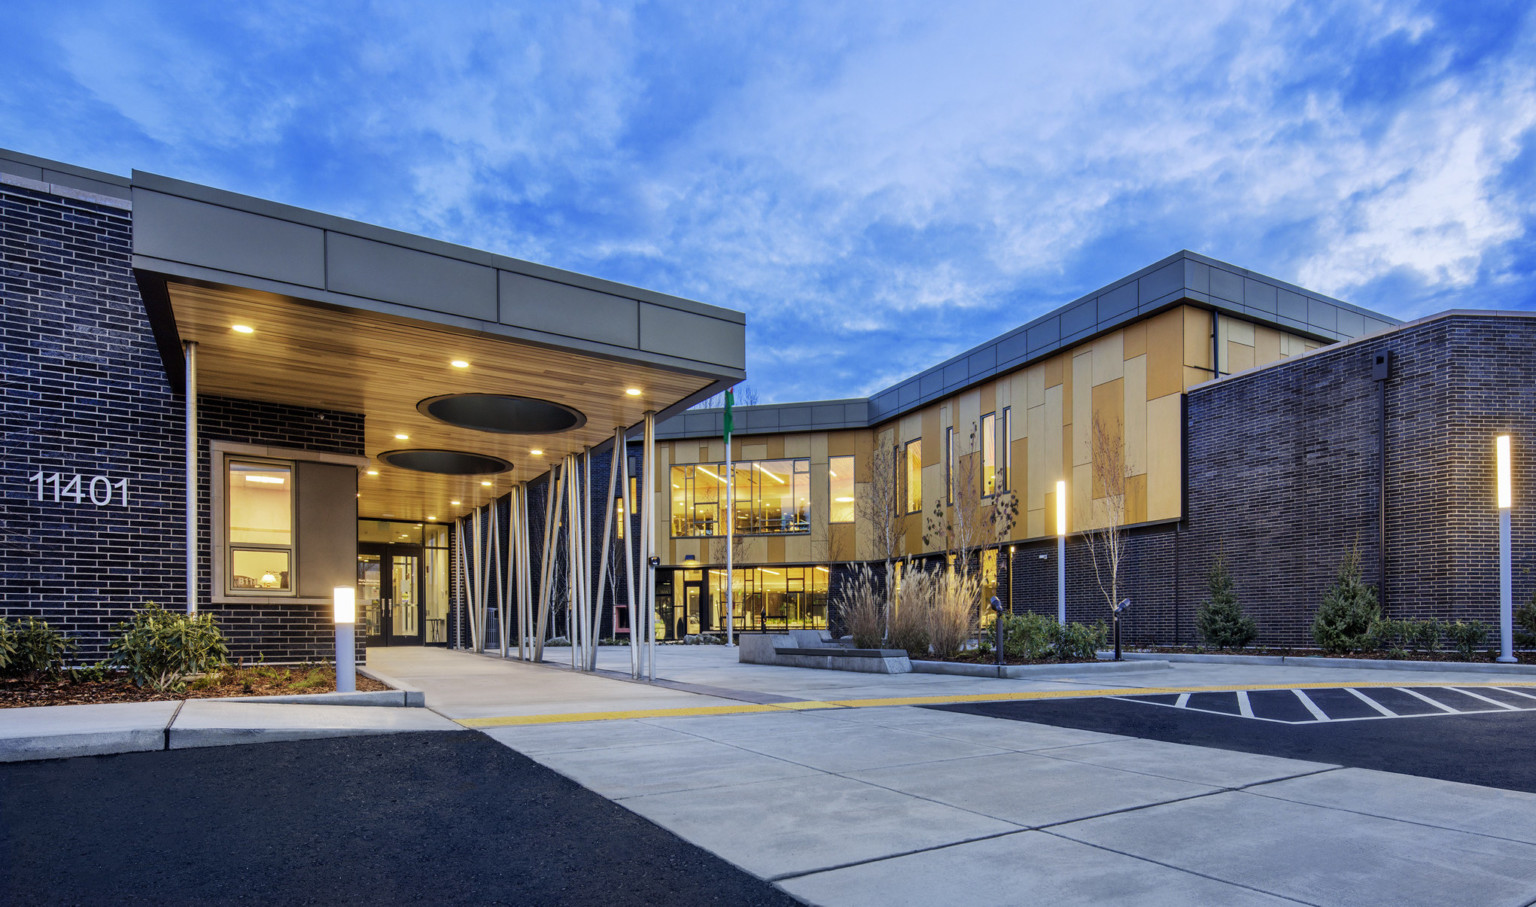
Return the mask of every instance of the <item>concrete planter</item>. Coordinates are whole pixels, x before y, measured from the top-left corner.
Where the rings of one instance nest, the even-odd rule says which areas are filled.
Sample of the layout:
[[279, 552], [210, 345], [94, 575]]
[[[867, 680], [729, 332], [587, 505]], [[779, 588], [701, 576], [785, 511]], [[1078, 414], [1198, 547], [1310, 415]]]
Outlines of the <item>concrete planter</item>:
[[1058, 677], [1139, 672], [1172, 668], [1168, 662], [1144, 659], [1135, 661], [1107, 662], [1088, 662], [1064, 664], [1008, 665], [982, 664], [915, 660], [910, 663], [913, 673], [921, 673], [1014, 679], [1046, 679]]

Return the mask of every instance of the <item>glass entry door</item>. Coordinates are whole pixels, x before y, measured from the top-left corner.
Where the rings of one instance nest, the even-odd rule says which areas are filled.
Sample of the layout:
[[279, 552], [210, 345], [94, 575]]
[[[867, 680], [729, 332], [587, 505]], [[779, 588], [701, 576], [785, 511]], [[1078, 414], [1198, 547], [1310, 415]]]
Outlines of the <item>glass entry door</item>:
[[422, 644], [421, 606], [423, 591], [422, 552], [418, 545], [360, 544], [358, 558], [358, 588], [367, 646]]

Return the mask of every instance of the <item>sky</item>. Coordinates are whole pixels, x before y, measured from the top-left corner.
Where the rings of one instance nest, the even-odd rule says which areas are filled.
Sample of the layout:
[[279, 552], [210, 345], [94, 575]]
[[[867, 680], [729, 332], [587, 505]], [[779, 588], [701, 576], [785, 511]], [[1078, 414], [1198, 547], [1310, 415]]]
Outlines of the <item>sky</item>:
[[123, 175], [141, 169], [745, 311], [748, 384], [760, 403], [865, 396], [1179, 250], [1192, 250], [1405, 320], [1451, 308], [1536, 309], [1536, 4], [1482, 0], [1473, 3], [1097, 2], [580, 2], [47, 2], [11, 0], [0, 38], [0, 147]]

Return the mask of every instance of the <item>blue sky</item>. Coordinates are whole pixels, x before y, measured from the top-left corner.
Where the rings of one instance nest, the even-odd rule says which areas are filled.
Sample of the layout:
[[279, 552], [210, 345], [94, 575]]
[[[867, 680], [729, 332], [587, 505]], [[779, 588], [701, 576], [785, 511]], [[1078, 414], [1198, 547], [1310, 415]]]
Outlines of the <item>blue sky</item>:
[[143, 169], [744, 310], [748, 315], [748, 379], [763, 402], [855, 396], [876, 390], [1184, 247], [1405, 319], [1453, 307], [1536, 309], [1536, 8], [1528, 3], [1003, 2], [607, 3], [22, 2], [8, 4], [0, 47], [0, 146], [112, 172]]

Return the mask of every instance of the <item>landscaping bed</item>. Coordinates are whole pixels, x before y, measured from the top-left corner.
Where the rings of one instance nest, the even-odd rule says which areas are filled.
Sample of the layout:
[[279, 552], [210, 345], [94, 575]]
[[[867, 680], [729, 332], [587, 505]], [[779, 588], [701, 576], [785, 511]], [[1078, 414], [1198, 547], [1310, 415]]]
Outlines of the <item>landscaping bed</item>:
[[[1168, 646], [1140, 645], [1129, 647], [1125, 651], [1158, 655], [1208, 655], [1300, 658], [1341, 657], [1357, 660], [1366, 660], [1477, 664], [1496, 663], [1497, 652], [1492, 651], [1476, 653], [1468, 659], [1455, 652], [1389, 651], [1380, 650], [1333, 655], [1316, 648], [1266, 647], [1249, 647], [1241, 649], [1226, 649], [1196, 646]], [[1536, 651], [1514, 651], [1514, 656], [1520, 664], [1536, 665]]]
[[[149, 686], [138, 687], [124, 674], [110, 674], [102, 679], [81, 679], [68, 676], [0, 680], [0, 708], [177, 700], [192, 698], [211, 698], [303, 695], [335, 692], [334, 669], [328, 665], [276, 666], [259, 665], [248, 667], [229, 665], [187, 680], [185, 689], [158, 691]], [[356, 680], [356, 691], [365, 692], [390, 690], [387, 685], [359, 674]]]

